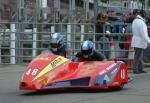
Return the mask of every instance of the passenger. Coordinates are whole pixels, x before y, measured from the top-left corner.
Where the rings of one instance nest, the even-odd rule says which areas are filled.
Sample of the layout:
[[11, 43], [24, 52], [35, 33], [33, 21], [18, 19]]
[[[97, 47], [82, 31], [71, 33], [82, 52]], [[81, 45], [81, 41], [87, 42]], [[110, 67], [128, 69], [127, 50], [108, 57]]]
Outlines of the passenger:
[[66, 58], [70, 58], [71, 52], [71, 50], [67, 44], [68, 43], [64, 43], [63, 36], [61, 33], [56, 33], [52, 34], [52, 39], [51, 37], [50, 45], [48, 49], [48, 52], [58, 55], [66, 57]]
[[79, 59], [77, 60], [78, 62], [85, 61], [101, 61], [105, 60], [105, 56], [101, 53], [96, 51], [97, 50], [93, 50], [93, 42], [88, 40], [84, 41], [81, 45], [81, 51], [76, 54], [76, 57]]

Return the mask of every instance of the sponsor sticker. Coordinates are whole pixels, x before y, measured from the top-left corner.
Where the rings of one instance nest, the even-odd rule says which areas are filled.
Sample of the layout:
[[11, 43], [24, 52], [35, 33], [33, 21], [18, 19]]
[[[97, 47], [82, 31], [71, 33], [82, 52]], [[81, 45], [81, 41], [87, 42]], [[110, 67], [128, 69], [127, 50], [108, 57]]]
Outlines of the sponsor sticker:
[[94, 72], [95, 70], [92, 68], [83, 68], [85, 69], [81, 69], [80, 72], [80, 73], [85, 74], [89, 74]]
[[59, 66], [69, 60], [69, 59], [62, 57], [63, 56], [59, 56], [55, 59], [41, 71], [33, 80], [37, 79], [38, 78], [47, 73], [53, 69]]
[[83, 68], [81, 68], [79, 72], [85, 75], [85, 74], [89, 74], [95, 72], [95, 70], [93, 66], [94, 65], [88, 65], [84, 66]]
[[63, 59], [61, 58], [56, 58], [55, 60], [51, 62], [52, 69], [53, 68], [54, 68], [58, 66], [63, 63]]
[[113, 85], [118, 85], [120, 83], [118, 82], [113, 82]]

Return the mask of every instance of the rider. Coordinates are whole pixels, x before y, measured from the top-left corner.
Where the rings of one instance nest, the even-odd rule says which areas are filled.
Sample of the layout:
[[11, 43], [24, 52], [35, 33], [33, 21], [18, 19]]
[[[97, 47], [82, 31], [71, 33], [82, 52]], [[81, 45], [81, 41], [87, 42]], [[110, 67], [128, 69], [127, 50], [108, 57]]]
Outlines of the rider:
[[81, 51], [76, 54], [76, 58], [77, 57], [79, 62], [84, 61], [101, 61], [105, 60], [105, 56], [101, 53], [95, 50], [93, 50], [93, 43], [94, 42], [88, 40], [84, 41], [81, 45]]
[[67, 44], [68, 43], [64, 43], [62, 34], [60, 33], [56, 33], [52, 34], [52, 35], [50, 43], [49, 50], [49, 51], [54, 54], [63, 56], [67, 58], [70, 58], [71, 52], [71, 50]]

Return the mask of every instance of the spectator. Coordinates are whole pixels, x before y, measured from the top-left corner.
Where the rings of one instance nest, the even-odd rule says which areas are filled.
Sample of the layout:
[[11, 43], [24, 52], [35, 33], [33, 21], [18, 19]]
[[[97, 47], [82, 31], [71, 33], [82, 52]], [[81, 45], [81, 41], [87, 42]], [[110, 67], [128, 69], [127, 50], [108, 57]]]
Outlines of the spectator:
[[145, 18], [144, 20], [145, 14], [146, 13], [142, 10], [137, 10], [137, 9], [132, 12], [136, 15], [136, 16], [134, 20], [133, 19], [132, 27], [132, 31], [133, 35], [131, 43], [131, 47], [134, 47], [135, 51], [134, 59], [133, 64], [133, 73], [137, 74], [141, 73], [145, 73], [147, 72], [143, 70], [144, 66], [143, 57], [143, 49], [146, 49], [148, 44], [149, 42], [150, 44], [150, 38], [148, 36], [147, 25], [145, 23]]
[[83, 42], [81, 46], [81, 51], [77, 53], [76, 57], [79, 59], [77, 60], [81, 62], [82, 61], [101, 61], [105, 60], [105, 56], [99, 52], [98, 52], [95, 50], [93, 50], [93, 43], [94, 42], [87, 40]]
[[150, 13], [148, 13], [147, 19], [146, 23], [148, 27], [148, 33], [150, 37]]
[[[103, 51], [103, 55], [104, 53], [106, 57], [109, 58], [109, 52], [110, 48], [109, 43], [109, 35], [104, 35], [104, 34], [109, 34], [104, 32], [108, 31], [107, 28], [108, 26], [105, 25], [108, 24], [107, 21], [107, 14], [103, 13], [99, 13], [97, 17], [96, 29], [96, 33], [97, 33], [95, 37], [96, 38], [96, 42], [99, 42], [100, 40], [100, 43], [96, 43], [96, 48], [98, 49], [102, 49]], [[101, 33], [105, 33], [103, 34]]]
[[107, 15], [104, 13], [99, 13], [97, 17], [96, 29], [96, 33], [98, 33], [100, 34], [96, 34], [96, 41], [99, 41], [100, 37], [104, 36], [103, 35], [99, 33], [103, 33], [104, 26], [106, 22], [107, 18]]

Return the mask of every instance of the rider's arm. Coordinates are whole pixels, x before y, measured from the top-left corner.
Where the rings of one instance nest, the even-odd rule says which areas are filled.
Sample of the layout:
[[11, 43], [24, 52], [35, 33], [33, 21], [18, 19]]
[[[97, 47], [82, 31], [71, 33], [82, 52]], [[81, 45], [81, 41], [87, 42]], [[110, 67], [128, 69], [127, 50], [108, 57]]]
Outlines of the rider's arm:
[[65, 45], [66, 57], [66, 58], [70, 59], [71, 57], [71, 53], [72, 51], [70, 47], [66, 44]]
[[70, 58], [71, 56], [71, 49], [70, 48], [66, 48], [66, 58]]
[[81, 55], [81, 52], [78, 52], [76, 55], [78, 63], [79, 62], [85, 61], [84, 60]]
[[102, 61], [107, 59], [106, 58], [101, 52], [94, 51], [95, 53], [95, 57], [98, 61]]

